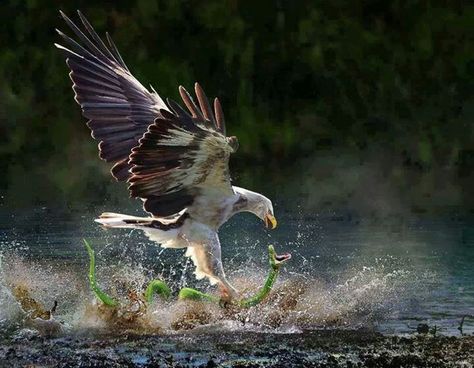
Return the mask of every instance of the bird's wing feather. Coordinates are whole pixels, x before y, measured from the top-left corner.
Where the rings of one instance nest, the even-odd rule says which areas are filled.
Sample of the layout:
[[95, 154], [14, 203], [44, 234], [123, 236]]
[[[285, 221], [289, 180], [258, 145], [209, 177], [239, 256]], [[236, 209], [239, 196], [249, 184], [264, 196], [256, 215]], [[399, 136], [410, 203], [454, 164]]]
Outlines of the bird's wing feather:
[[81, 107], [84, 117], [90, 119], [87, 124], [92, 131], [92, 135], [99, 143], [100, 157], [104, 160], [115, 164], [112, 170], [112, 175], [118, 180], [127, 180], [130, 175], [129, 155], [133, 147], [138, 146], [138, 141], [157, 117], [161, 117], [160, 110], [168, 110], [167, 106], [156, 92], [149, 92], [130, 72], [109, 35], [107, 34], [108, 47], [97, 34], [84, 16], [79, 12], [79, 16], [84, 27], [85, 33], [71, 21], [63, 12], [60, 13], [79, 41], [79, 43], [58, 30], [59, 34], [68, 46], [55, 45], [66, 54], [66, 62], [71, 70], [70, 76], [74, 84], [75, 99]]
[[219, 102], [215, 103], [215, 112], [212, 112], [206, 97], [200, 86], [196, 83], [196, 93], [198, 97], [200, 108], [196, 106], [187, 91], [180, 87], [180, 92], [184, 102], [189, 109], [190, 115], [174, 101], [167, 100], [170, 111], [161, 110], [161, 115], [148, 129], [130, 155], [131, 173], [129, 189], [132, 197], [138, 197], [144, 199], [144, 209], [156, 216], [168, 216], [180, 211], [192, 204], [197, 196], [211, 192], [225, 196], [233, 194], [228, 168], [229, 155], [237, 149], [236, 137], [227, 138], [223, 135], [224, 127], [223, 115]]
[[94, 138], [99, 141], [100, 158], [113, 163], [112, 174], [116, 180], [129, 180], [131, 196], [143, 198], [145, 210], [160, 217], [176, 214], [192, 204], [203, 188], [227, 194], [233, 193], [228, 172], [228, 156], [238, 148], [236, 137], [225, 138], [224, 116], [218, 99], [214, 99], [214, 112], [201, 86], [195, 85], [198, 106], [184, 88], [180, 86], [179, 93], [190, 114], [175, 102], [168, 99], [167, 105], [155, 91], [149, 92], [130, 72], [108, 34], [107, 38], [108, 46], [101, 39], [84, 16], [78, 11], [83, 27], [83, 31], [61, 12], [63, 18], [75, 34], [79, 42], [58, 31], [68, 46], [55, 45], [66, 54], [76, 100], [81, 106], [83, 114], [89, 120], [88, 124]]

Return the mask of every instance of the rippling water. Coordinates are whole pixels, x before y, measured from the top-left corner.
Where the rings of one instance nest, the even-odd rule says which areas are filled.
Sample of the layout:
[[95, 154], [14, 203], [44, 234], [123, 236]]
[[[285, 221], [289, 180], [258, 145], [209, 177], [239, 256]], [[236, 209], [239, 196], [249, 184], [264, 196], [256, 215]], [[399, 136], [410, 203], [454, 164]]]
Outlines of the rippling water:
[[[274, 244], [278, 252], [292, 252], [293, 258], [282, 270], [273, 294], [258, 307], [242, 311], [227, 311], [208, 303], [156, 302], [134, 328], [148, 332], [164, 332], [185, 329], [201, 329], [205, 331], [254, 331], [289, 332], [323, 328], [373, 328], [384, 333], [412, 333], [420, 322], [436, 327], [440, 333], [457, 335], [461, 317], [474, 314], [474, 225], [472, 220], [454, 218], [390, 219], [383, 222], [335, 214], [314, 214], [310, 216], [294, 213], [279, 215], [280, 227], [274, 231], [266, 231], [260, 222], [250, 215], [239, 215], [221, 229], [224, 263], [228, 276], [240, 290], [249, 295], [262, 284], [267, 272], [267, 244]], [[3, 333], [17, 333], [25, 326], [21, 310], [12, 294], [12, 289], [18, 285], [27, 287], [34, 298], [49, 307], [56, 299], [59, 303], [56, 319], [62, 321], [65, 331], [100, 330], [110, 327], [111, 320], [100, 311], [88, 287], [87, 272], [89, 262], [81, 238], [87, 238], [96, 249], [98, 282], [109, 292], [125, 302], [131, 290], [139, 293], [150, 279], [159, 278], [166, 280], [175, 294], [185, 285], [210, 292], [214, 290], [206, 282], [194, 280], [193, 266], [183, 255], [183, 250], [164, 250], [154, 245], [139, 231], [115, 230], [104, 231], [92, 221], [102, 211], [59, 211], [46, 208], [37, 208], [29, 211], [0, 211], [0, 249], [2, 258], [0, 280], [0, 322]], [[474, 320], [468, 317], [464, 323], [464, 333], [474, 333]]]

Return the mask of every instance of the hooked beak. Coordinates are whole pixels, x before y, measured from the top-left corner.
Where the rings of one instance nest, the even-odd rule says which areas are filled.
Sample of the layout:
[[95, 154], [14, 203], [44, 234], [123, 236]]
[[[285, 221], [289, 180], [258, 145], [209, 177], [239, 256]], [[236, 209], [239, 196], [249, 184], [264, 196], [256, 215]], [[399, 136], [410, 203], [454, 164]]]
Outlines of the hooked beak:
[[275, 229], [277, 226], [277, 221], [275, 217], [270, 213], [267, 213], [265, 216], [265, 217], [264, 221], [267, 228]]

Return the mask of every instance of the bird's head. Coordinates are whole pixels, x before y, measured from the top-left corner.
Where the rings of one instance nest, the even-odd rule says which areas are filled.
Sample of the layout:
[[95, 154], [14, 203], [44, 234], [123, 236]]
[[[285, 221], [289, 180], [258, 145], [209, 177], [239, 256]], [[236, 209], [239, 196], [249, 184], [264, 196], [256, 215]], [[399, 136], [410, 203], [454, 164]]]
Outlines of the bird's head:
[[233, 186], [234, 191], [240, 195], [239, 203], [240, 203], [238, 211], [246, 211], [250, 212], [254, 214], [258, 217], [265, 223], [266, 227], [271, 229], [275, 229], [277, 225], [277, 221], [274, 216], [274, 212], [272, 202], [266, 197], [258, 193], [245, 189]]
[[253, 203], [254, 209], [252, 212], [264, 222], [266, 227], [271, 229], [275, 229], [277, 225], [277, 221], [274, 215], [273, 206], [271, 201], [267, 198], [261, 194], [257, 194], [257, 197], [255, 198]]
[[266, 227], [271, 229], [275, 229], [277, 225], [277, 221], [275, 217], [274, 216], [273, 206], [271, 201], [267, 198], [263, 196], [262, 200], [261, 205], [259, 208], [259, 212], [258, 217], [262, 219], [264, 222]]

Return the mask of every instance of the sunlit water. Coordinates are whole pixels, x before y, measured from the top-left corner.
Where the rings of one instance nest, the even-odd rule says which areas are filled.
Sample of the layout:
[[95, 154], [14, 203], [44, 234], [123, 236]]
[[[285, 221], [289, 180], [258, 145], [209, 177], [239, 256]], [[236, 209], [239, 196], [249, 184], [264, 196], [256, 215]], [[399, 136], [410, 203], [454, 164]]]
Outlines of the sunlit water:
[[[267, 232], [260, 222], [250, 215], [239, 215], [222, 228], [221, 237], [226, 273], [238, 289], [248, 296], [262, 285], [268, 270], [267, 245], [274, 244], [278, 252], [292, 252], [293, 258], [283, 269], [272, 294], [264, 303], [252, 309], [228, 311], [209, 303], [162, 302], [158, 301], [139, 319], [120, 327], [136, 331], [164, 333], [192, 329], [207, 331], [246, 331], [297, 332], [309, 329], [332, 328], [371, 328], [384, 333], [412, 333], [421, 322], [436, 328], [439, 333], [457, 335], [461, 317], [474, 315], [474, 225], [469, 219], [429, 218], [413, 220], [395, 219], [378, 221], [333, 214], [311, 214], [288, 213], [279, 215], [279, 229]], [[87, 330], [101, 332], [120, 331], [112, 317], [103, 315], [89, 288], [87, 276], [88, 258], [81, 239], [87, 238], [96, 250], [98, 281], [103, 288], [126, 304], [129, 292], [141, 293], [149, 280], [159, 278], [167, 281], [176, 295], [180, 288], [187, 286], [210, 292], [215, 290], [205, 282], [194, 280], [192, 263], [183, 256], [183, 250], [163, 250], [152, 243], [139, 231], [115, 230], [104, 231], [92, 221], [102, 208], [92, 213], [84, 211], [55, 211], [43, 207], [28, 211], [0, 211], [0, 326], [4, 334], [20, 333], [28, 324], [11, 290], [18, 286], [28, 287], [32, 297], [48, 307], [59, 301], [55, 318], [62, 323], [64, 334]], [[474, 319], [465, 318], [463, 333], [474, 334]]]

